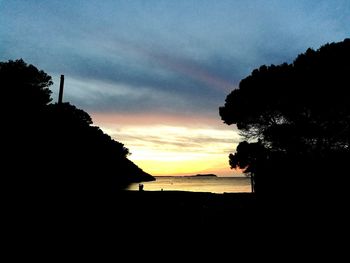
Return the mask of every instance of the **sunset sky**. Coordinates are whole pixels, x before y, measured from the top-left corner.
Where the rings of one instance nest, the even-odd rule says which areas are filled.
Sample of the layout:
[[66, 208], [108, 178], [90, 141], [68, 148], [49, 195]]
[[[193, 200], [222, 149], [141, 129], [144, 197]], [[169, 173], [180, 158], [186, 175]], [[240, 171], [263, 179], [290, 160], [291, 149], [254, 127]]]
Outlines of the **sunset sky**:
[[218, 108], [224, 104], [226, 95], [238, 86], [240, 80], [262, 64], [277, 64], [293, 61], [297, 54], [305, 51], [308, 47], [316, 48], [328, 42], [340, 41], [350, 36], [350, 0], [344, 0], [145, 0], [0, 0], [0, 61], [22, 58], [53, 76], [54, 82], [52, 88], [54, 101], [57, 97], [60, 75], [65, 74], [65, 100], [85, 110], [92, 116], [94, 123], [115, 139], [125, 144], [132, 154], [128, 157], [151, 175], [181, 175], [199, 173], [214, 173], [220, 176], [232, 176], [240, 173], [229, 169], [228, 154], [234, 151], [240, 139], [235, 127], [223, 124], [218, 113]]

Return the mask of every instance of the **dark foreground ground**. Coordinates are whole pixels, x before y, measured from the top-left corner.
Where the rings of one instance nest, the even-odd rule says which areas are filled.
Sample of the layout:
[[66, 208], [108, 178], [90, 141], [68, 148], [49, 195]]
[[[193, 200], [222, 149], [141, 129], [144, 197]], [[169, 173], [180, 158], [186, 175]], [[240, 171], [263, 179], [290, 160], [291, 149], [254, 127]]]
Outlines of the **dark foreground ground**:
[[244, 193], [230, 193], [220, 194], [193, 192], [171, 191], [123, 191], [111, 196], [64, 196], [52, 198], [45, 198], [45, 196], [38, 196], [34, 198], [20, 198], [15, 202], [11, 201], [7, 214], [10, 230], [22, 232], [31, 231], [51, 236], [63, 234], [69, 236], [75, 233], [81, 238], [86, 235], [105, 234], [116, 236], [127, 233], [134, 235], [143, 235], [159, 233], [162, 235], [170, 232], [178, 234], [213, 231], [227, 231], [231, 229], [249, 229], [256, 212], [256, 200], [254, 194]]
[[[99, 245], [103, 247], [112, 247], [120, 252], [126, 247], [132, 249], [131, 257], [142, 248], [149, 248], [152, 253], [158, 253], [154, 249], [160, 246], [175, 248], [171, 244], [182, 250], [195, 244], [205, 245], [228, 244], [233, 250], [225, 250], [236, 254], [234, 243], [244, 246], [277, 244], [285, 244], [281, 241], [298, 239], [298, 242], [305, 240], [308, 244], [308, 238], [322, 240], [322, 236], [337, 235], [348, 237], [348, 221], [338, 209], [324, 209], [326, 203], [318, 202], [320, 209], [315, 209], [315, 203], [304, 205], [303, 209], [299, 210], [299, 201], [296, 209], [275, 197], [276, 202], [271, 206], [262, 205], [261, 200], [256, 199], [255, 194], [245, 193], [234, 193], [220, 194], [174, 191], [125, 191], [112, 196], [83, 196], [51, 198], [20, 198], [15, 202], [8, 202], [10, 208], [3, 211], [3, 228], [6, 233], [5, 238], [7, 244], [19, 243], [31, 249], [33, 245], [40, 251], [53, 248], [59, 254], [62, 247], [69, 248], [74, 250], [78, 247], [94, 247]], [[341, 212], [348, 212], [342, 205]], [[334, 207], [332, 201], [327, 207]], [[206, 253], [205, 249], [201, 249], [201, 253]]]
[[4, 199], [3, 214], [14, 225], [19, 228], [28, 225], [39, 229], [43, 227], [49, 229], [55, 228], [72, 229], [78, 228], [93, 229], [103, 228], [138, 229], [152, 229], [164, 227], [179, 228], [216, 228], [227, 229], [239, 226], [243, 228], [257, 227], [262, 228], [260, 224], [271, 223], [282, 223], [293, 218], [292, 222], [318, 222], [327, 217], [331, 217], [339, 222], [346, 217], [344, 215], [347, 211], [348, 203], [345, 198], [332, 197], [328, 194], [324, 197], [311, 195], [301, 198], [297, 194], [287, 198], [281, 195], [274, 195], [270, 198], [257, 198], [253, 193], [227, 193], [221, 194], [197, 192], [173, 191], [122, 191], [114, 195], [88, 194], [71, 195], [67, 194], [39, 194], [34, 197], [30, 195], [8, 196]]
[[187, 227], [192, 225], [194, 227], [214, 227], [212, 226], [222, 227], [241, 222], [242, 224], [256, 212], [256, 200], [254, 195], [250, 193], [227, 193], [221, 194], [194, 192], [172, 191], [126, 191], [121, 193], [118, 197], [121, 202], [118, 207], [127, 221], [135, 225], [146, 226], [178, 226]]

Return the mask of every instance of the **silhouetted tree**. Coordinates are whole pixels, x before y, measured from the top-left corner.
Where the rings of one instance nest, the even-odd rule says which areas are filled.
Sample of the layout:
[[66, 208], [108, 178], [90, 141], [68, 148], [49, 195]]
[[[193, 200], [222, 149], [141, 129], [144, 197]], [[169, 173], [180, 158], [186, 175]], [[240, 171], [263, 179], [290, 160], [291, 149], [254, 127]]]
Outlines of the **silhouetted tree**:
[[[248, 142], [240, 143], [235, 154], [230, 156], [231, 167], [247, 168], [246, 173], [254, 171], [256, 178], [256, 192], [266, 192], [279, 189], [290, 193], [305, 187], [304, 191], [325, 191], [329, 187], [328, 176], [336, 173], [337, 178], [346, 174], [346, 160], [350, 160], [350, 97], [349, 93], [350, 81], [350, 40], [346, 38], [343, 42], [327, 44], [316, 50], [309, 49], [304, 53], [298, 56], [292, 64], [285, 63], [280, 65], [263, 66], [253, 71], [251, 75], [241, 81], [238, 89], [234, 90], [228, 95], [224, 106], [219, 109], [222, 120], [228, 125], [236, 124], [241, 133]], [[296, 178], [302, 177], [303, 184], [298, 185]], [[256, 149], [257, 145], [262, 146], [264, 150]]]
[[5, 62], [0, 62], [0, 75], [1, 91], [3, 99], [2, 104], [11, 107], [9, 108], [32, 110], [42, 108], [51, 102], [51, 92], [49, 88], [53, 83], [51, 77], [43, 71], [39, 71], [35, 66], [26, 64], [22, 59]]
[[50, 104], [51, 100], [49, 87], [52, 83], [52, 78], [32, 65], [27, 65], [23, 60], [9, 61], [0, 63], [0, 80], [2, 92], [3, 123], [5, 127], [2, 134], [2, 145], [1, 149], [3, 158], [2, 173], [6, 182], [3, 184], [9, 191], [17, 194], [17, 196], [30, 195], [70, 196], [83, 194], [94, 195], [109, 194], [116, 190], [122, 189], [132, 182], [155, 180], [152, 176], [144, 172], [127, 158], [129, 151], [122, 143], [114, 140], [93, 124], [92, 120], [88, 113], [68, 103]]
[[249, 143], [246, 141], [240, 142], [236, 150], [236, 154], [229, 154], [229, 161], [230, 167], [235, 169], [238, 168], [244, 169], [245, 173], [250, 175], [251, 181], [252, 191], [255, 192], [256, 188], [256, 179], [257, 181], [256, 175], [261, 168], [262, 163], [266, 162], [265, 157], [266, 159], [266, 152], [264, 147], [260, 141], [253, 143]]

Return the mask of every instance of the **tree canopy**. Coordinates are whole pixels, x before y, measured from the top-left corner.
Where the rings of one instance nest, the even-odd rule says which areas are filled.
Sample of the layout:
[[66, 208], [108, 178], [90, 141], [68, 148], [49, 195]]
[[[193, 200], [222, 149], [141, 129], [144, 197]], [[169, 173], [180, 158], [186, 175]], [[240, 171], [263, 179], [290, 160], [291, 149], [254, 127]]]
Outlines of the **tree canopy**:
[[5, 128], [2, 133], [2, 154], [4, 162], [2, 175], [7, 179], [7, 186], [15, 192], [27, 193], [66, 194], [106, 194], [125, 187], [132, 182], [154, 180], [152, 176], [144, 172], [127, 158], [129, 151], [123, 144], [113, 139], [98, 127], [94, 126], [89, 114], [69, 103], [60, 103], [50, 104], [52, 99], [49, 87], [53, 84], [51, 77], [41, 70], [32, 65], [27, 64], [21, 59], [16, 61], [0, 62], [0, 81], [4, 99], [2, 103]]
[[[262, 191], [277, 188], [276, 181], [282, 184], [279, 188], [294, 187], [293, 180], [300, 175], [309, 180], [309, 186], [326, 179], [327, 175], [335, 174], [339, 175], [345, 172], [346, 160], [350, 160], [350, 77], [350, 39], [346, 39], [342, 42], [327, 44], [316, 50], [308, 49], [305, 53], [301, 54], [290, 64], [285, 63], [280, 65], [261, 66], [240, 82], [239, 88], [232, 91], [227, 97], [224, 106], [219, 108], [219, 112], [222, 119], [228, 125], [235, 124], [246, 141], [240, 143], [235, 154], [230, 154], [230, 162], [231, 168], [246, 168], [247, 174], [252, 172], [256, 180], [256, 187]], [[264, 150], [255, 150], [259, 144]], [[320, 190], [324, 186], [319, 184]]]
[[51, 96], [52, 91], [48, 88], [53, 84], [51, 76], [47, 75], [44, 71], [38, 70], [35, 66], [26, 64], [22, 59], [5, 62], [0, 62], [0, 81], [2, 89], [3, 98], [7, 99], [1, 103], [9, 104], [14, 108], [26, 108], [27, 111], [48, 105], [52, 100]]

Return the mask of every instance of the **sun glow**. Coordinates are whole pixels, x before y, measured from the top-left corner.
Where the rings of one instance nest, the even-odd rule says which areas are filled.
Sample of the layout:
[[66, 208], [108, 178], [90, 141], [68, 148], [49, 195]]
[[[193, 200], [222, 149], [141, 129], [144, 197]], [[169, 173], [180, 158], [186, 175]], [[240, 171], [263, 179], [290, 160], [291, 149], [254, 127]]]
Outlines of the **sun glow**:
[[[229, 127], [225, 127], [220, 121], [216, 123], [212, 120], [200, 124], [189, 121], [189, 117], [185, 117], [181, 120], [179, 116], [175, 118], [170, 116], [162, 118], [158, 116], [144, 118], [144, 116], [129, 116], [126, 121], [121, 121], [125, 118], [115, 114], [109, 116], [97, 114], [93, 116], [94, 122], [115, 139], [122, 142], [130, 150], [131, 154], [129, 158], [145, 171], [155, 176], [166, 175], [183, 175], [201, 173], [214, 173], [220, 176], [228, 176], [241, 175], [240, 171], [230, 170], [228, 163], [228, 154], [236, 148], [239, 137], [237, 133]], [[131, 117], [134, 121], [129, 121]], [[179, 123], [183, 123], [182, 127]]]

